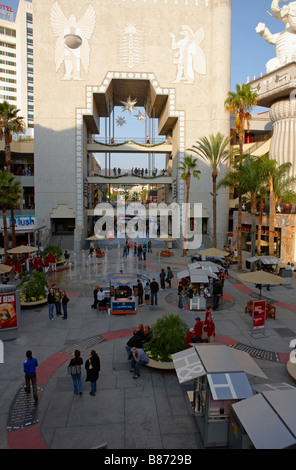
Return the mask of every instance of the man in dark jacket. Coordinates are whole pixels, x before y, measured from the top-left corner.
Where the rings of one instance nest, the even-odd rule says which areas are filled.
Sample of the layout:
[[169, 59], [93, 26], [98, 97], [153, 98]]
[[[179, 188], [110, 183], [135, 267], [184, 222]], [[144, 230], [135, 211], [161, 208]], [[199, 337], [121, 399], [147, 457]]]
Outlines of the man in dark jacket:
[[151, 296], [151, 305], [157, 305], [157, 294], [159, 290], [159, 286], [154, 277], [151, 283], [150, 282]]
[[218, 310], [220, 301], [220, 298], [222, 294], [222, 288], [220, 280], [216, 280], [213, 289], [213, 310]]

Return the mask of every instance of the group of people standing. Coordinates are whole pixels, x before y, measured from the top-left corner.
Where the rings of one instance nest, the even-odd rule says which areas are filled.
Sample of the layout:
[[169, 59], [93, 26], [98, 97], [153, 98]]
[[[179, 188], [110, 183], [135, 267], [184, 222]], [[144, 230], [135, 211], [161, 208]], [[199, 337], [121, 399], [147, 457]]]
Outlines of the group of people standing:
[[[134, 241], [133, 248], [133, 256], [138, 258], [138, 260], [146, 260], [146, 254], [148, 253], [152, 253], [152, 244], [150, 240], [148, 242], [146, 241], [142, 243], [144, 244], [138, 244]], [[127, 257], [129, 255], [130, 251], [130, 245], [128, 240], [126, 240], [126, 241], [123, 248], [123, 257]]]
[[[95, 350], [91, 350], [89, 358], [85, 361], [86, 377], [86, 382], [90, 382], [91, 389], [89, 393], [93, 396], [95, 396], [97, 388], [97, 381], [99, 377], [100, 367], [100, 358]], [[82, 395], [82, 386], [81, 373], [82, 375], [81, 367], [83, 364], [83, 360], [81, 354], [79, 350], [75, 350], [74, 355], [70, 362], [68, 366], [68, 371], [72, 378], [74, 390], [75, 395]]]
[[49, 290], [47, 297], [49, 317], [50, 320], [54, 320], [54, 309], [56, 318], [57, 317], [61, 316], [65, 321], [68, 316], [68, 309], [67, 307], [69, 300], [65, 290], [61, 291], [54, 283]]

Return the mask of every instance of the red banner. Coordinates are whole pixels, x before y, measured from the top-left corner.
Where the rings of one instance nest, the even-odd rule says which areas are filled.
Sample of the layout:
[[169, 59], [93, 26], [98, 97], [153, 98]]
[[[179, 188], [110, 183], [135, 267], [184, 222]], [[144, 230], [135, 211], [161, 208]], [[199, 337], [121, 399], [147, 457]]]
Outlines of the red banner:
[[265, 321], [266, 305], [266, 301], [262, 300], [258, 300], [260, 301], [253, 301], [253, 329], [257, 329], [264, 328], [265, 326]]
[[5, 329], [16, 328], [17, 326], [16, 300], [16, 293], [8, 293], [6, 294], [0, 295], [0, 328], [1, 330]]

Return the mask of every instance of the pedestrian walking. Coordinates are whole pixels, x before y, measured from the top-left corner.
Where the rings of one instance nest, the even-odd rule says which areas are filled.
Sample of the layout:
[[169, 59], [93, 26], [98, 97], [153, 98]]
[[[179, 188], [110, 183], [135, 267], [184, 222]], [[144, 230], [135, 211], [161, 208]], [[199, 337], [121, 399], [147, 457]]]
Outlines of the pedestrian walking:
[[143, 286], [140, 280], [141, 279], [138, 279], [137, 284], [138, 301], [138, 306], [142, 306], [143, 304]]
[[159, 286], [155, 278], [153, 278], [151, 284], [150, 282], [151, 296], [151, 305], [157, 305], [157, 294], [159, 290]]
[[36, 369], [38, 367], [38, 363], [37, 359], [32, 356], [32, 352], [33, 351], [29, 350], [26, 353], [26, 360], [24, 363], [23, 367], [25, 375], [25, 381], [26, 385], [25, 390], [27, 394], [30, 394], [30, 387], [32, 383], [33, 395], [35, 402], [38, 402], [37, 386], [37, 382]]
[[81, 371], [81, 367], [83, 364], [83, 360], [80, 354], [80, 350], [75, 350], [74, 353], [74, 358], [71, 359], [68, 367], [68, 371], [72, 378], [74, 390], [74, 392], [77, 396], [79, 392], [79, 394], [82, 395], [82, 390]]
[[143, 255], [143, 258], [145, 262], [146, 260], [147, 247], [143, 245], [142, 251]]
[[97, 308], [98, 300], [97, 296], [99, 289], [99, 285], [96, 285], [94, 290], [93, 293], [93, 305], [91, 307], [96, 309]]
[[161, 271], [159, 275], [161, 288], [163, 291], [165, 288], [166, 273], [165, 273], [164, 269], [161, 269]]
[[86, 379], [87, 383], [89, 381], [91, 385], [91, 388], [90, 395], [95, 396], [96, 390], [96, 383], [99, 377], [100, 367], [100, 360], [98, 355], [95, 350], [92, 350], [89, 358], [86, 362], [85, 364], [85, 368], [87, 372], [87, 376]]
[[150, 301], [150, 299], [151, 291], [150, 284], [147, 280], [145, 287], [144, 288], [145, 299], [146, 305], [149, 305]]
[[178, 291], [178, 308], [182, 310], [184, 309], [183, 306], [183, 298], [184, 298], [182, 282], [179, 282]]
[[53, 288], [50, 288], [47, 297], [48, 307], [49, 319], [52, 320], [54, 319], [53, 314], [54, 307], [55, 303], [55, 297]]
[[148, 242], [148, 253], [152, 253], [152, 244], [150, 240]]
[[138, 260], [142, 260], [142, 257], [143, 249], [141, 244], [139, 244], [138, 249]]
[[67, 309], [67, 305], [70, 299], [67, 296], [66, 292], [64, 291], [62, 291], [61, 296], [61, 305], [62, 303], [63, 314], [62, 319], [66, 320], [67, 318], [67, 313], [68, 315]]
[[171, 288], [171, 280], [173, 276], [173, 275], [172, 271], [170, 267], [167, 267], [166, 281], [168, 285], [168, 288]]
[[218, 310], [220, 301], [220, 298], [222, 294], [222, 289], [221, 282], [220, 280], [216, 280], [214, 284], [213, 291], [213, 310]]

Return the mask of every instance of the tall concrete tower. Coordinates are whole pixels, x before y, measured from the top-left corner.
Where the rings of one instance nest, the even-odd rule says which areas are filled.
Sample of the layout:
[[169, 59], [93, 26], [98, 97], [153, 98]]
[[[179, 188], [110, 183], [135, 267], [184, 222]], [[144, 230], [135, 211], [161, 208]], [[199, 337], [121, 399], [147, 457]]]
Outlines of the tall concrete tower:
[[[180, 203], [185, 202], [186, 189], [178, 168], [188, 149], [201, 137], [220, 132], [228, 136], [230, 126], [229, 117], [223, 108], [230, 85], [231, 0], [45, 0], [34, 3], [35, 133], [36, 215], [48, 215], [48, 224], [52, 226], [58, 220], [67, 220], [74, 229], [74, 247], [80, 247], [87, 234], [88, 219], [93, 215], [89, 206], [89, 185], [103, 183], [102, 177], [89, 175], [89, 156], [91, 152], [124, 152], [135, 151], [126, 143], [112, 148], [112, 117], [115, 107], [136, 100], [137, 106], [142, 106], [149, 119], [158, 119], [158, 136], [165, 136], [166, 141], [160, 149], [155, 146], [149, 149], [137, 146], [137, 151], [164, 152], [167, 156], [168, 175], [160, 182], [167, 185], [171, 201]], [[208, 220], [208, 231], [212, 229], [211, 169], [200, 160], [199, 169], [203, 172], [200, 180], [192, 181], [189, 201], [203, 203], [203, 218]], [[220, 190], [218, 197], [218, 245], [224, 245], [228, 224], [228, 190]], [[95, 144], [91, 136], [101, 134], [100, 122], [103, 117], [107, 120], [108, 142]]]

